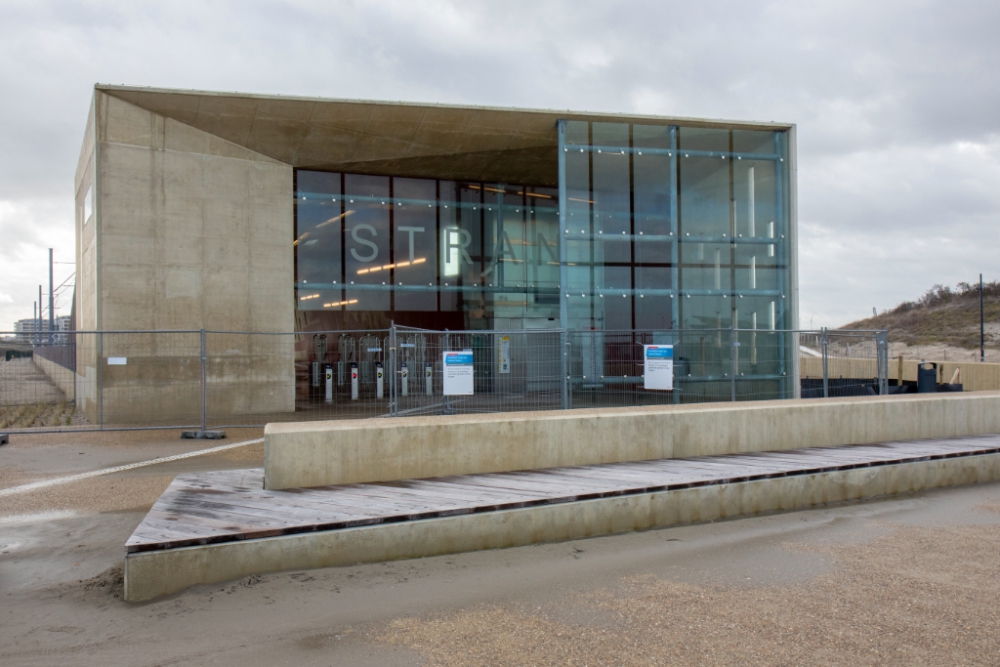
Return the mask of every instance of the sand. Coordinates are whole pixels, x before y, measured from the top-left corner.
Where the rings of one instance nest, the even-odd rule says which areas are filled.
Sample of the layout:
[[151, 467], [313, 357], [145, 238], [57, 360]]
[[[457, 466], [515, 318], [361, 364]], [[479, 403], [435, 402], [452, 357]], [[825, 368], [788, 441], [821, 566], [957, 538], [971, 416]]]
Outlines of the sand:
[[[974, 350], [959, 348], [942, 344], [912, 346], [899, 342], [890, 342], [889, 349], [890, 359], [894, 360], [901, 356], [906, 360], [926, 361], [979, 362], [980, 358], [980, 352], [978, 348]], [[986, 363], [1000, 363], [1000, 349], [993, 348], [985, 350]]]
[[[171, 477], [181, 471], [259, 466], [263, 454], [260, 445], [86, 480], [0, 500], [0, 665], [45, 665], [557, 665], [996, 665], [1000, 642], [1000, 485], [990, 484], [872, 502], [570, 542], [391, 563], [265, 575], [213, 586], [200, 586], [152, 603], [126, 604], [121, 599], [123, 543]], [[205, 444], [171, 439], [165, 434], [23, 436], [0, 448], [0, 484], [9, 485], [203, 448]]]

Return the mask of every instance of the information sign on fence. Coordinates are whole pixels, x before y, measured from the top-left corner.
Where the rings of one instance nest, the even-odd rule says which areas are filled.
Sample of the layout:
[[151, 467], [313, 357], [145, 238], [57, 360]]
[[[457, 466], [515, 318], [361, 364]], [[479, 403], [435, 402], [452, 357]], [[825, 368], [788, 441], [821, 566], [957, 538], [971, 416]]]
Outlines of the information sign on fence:
[[644, 388], [648, 390], [673, 390], [673, 345], [644, 345]]
[[498, 363], [500, 374], [510, 374], [511, 370], [510, 359], [510, 344], [511, 346], [510, 336], [499, 336]]
[[470, 348], [462, 351], [444, 351], [443, 356], [443, 395], [472, 395], [474, 391], [474, 375], [473, 352]]

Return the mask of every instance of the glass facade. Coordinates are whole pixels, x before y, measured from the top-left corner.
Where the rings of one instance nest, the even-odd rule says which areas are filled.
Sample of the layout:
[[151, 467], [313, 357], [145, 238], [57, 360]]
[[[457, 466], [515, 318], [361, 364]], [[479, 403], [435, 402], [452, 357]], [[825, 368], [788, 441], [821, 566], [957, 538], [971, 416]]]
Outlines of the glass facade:
[[[788, 135], [783, 131], [561, 120], [552, 130], [559, 144], [552, 186], [296, 171], [296, 291], [299, 331], [407, 325], [432, 329], [470, 330], [548, 328], [658, 332], [655, 339], [698, 350], [684, 369], [691, 380], [721, 378], [737, 366], [739, 375], [780, 381], [790, 374], [790, 348], [775, 331], [792, 328]], [[731, 366], [734, 347], [750, 348]]]
[[300, 330], [389, 326], [390, 319], [403, 325], [462, 330], [559, 327], [558, 189], [532, 186], [345, 174], [299, 170], [296, 185], [296, 294]]
[[614, 329], [785, 329], [791, 325], [784, 286], [789, 280], [788, 244], [787, 147], [785, 133], [603, 123], [567, 122], [561, 148], [565, 203], [567, 326], [575, 328]]

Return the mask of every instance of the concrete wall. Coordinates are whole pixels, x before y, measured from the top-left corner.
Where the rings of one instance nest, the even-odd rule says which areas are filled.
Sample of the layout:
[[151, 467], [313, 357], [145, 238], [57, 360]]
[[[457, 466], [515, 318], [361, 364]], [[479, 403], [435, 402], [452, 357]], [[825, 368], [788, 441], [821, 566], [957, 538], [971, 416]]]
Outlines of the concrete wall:
[[[1000, 364], [990, 363], [934, 361], [938, 366], [938, 383], [949, 383], [956, 368], [961, 371], [959, 383], [964, 385], [964, 391], [993, 391], [1000, 390]], [[877, 374], [876, 360], [872, 359], [838, 358], [828, 360], [828, 374], [830, 378], [874, 378]], [[802, 378], [822, 378], [822, 359], [814, 357], [801, 357]], [[902, 364], [902, 380], [907, 381], [916, 381], [919, 362], [914, 360], [904, 360]], [[900, 375], [900, 365], [898, 359], [890, 359], [888, 369], [889, 384], [893, 385]]]
[[[256, 332], [291, 331], [294, 323], [293, 213], [292, 168], [286, 164], [96, 90], [80, 163], [91, 165], [78, 170], [78, 192], [85, 192], [91, 179], [97, 189], [96, 219], [78, 229], [82, 284], [78, 291], [79, 329], [126, 330], [207, 329]], [[199, 414], [200, 378], [198, 336], [182, 335], [115, 335], [107, 335], [89, 350], [91, 358], [77, 360], [80, 376], [98, 378], [105, 423], [169, 421]], [[248, 356], [249, 362], [227, 367], [247, 369], [252, 364], [252, 371], [218, 380], [254, 394], [255, 401], [218, 401], [213, 408], [220, 415], [242, 410], [268, 413], [294, 410], [293, 340], [285, 336], [283, 345], [270, 344], [267, 355]], [[106, 366], [110, 355], [129, 358], [127, 366]], [[95, 420], [98, 401], [87, 401], [87, 419]], [[230, 347], [229, 357], [240, 355]]]
[[[96, 165], [98, 146], [96, 139], [96, 94], [91, 102], [84, 134], [84, 139], [75, 176], [76, 274], [74, 295], [75, 299], [76, 330], [87, 331], [99, 328], [98, 273], [99, 212], [92, 209], [90, 217], [86, 217], [88, 191], [96, 186]], [[99, 411], [95, 381], [98, 368], [98, 351], [95, 345], [77, 345], [77, 378], [76, 405], [94, 424]], [[95, 195], [92, 199], [95, 210], [100, 202]]]
[[1000, 455], [992, 454], [717, 485], [452, 517], [239, 541], [221, 544], [128, 554], [125, 560], [125, 599], [131, 602], [147, 600], [179, 591], [193, 585], [215, 583], [256, 574], [412, 558], [597, 536], [774, 511], [798, 509], [826, 503], [913, 492], [938, 487], [1000, 481]]
[[439, 417], [420, 417], [365, 421], [268, 424], [265, 430], [265, 488], [277, 489], [605, 463], [904, 440], [1000, 433], [1000, 391], [991, 393], [773, 401], [745, 403]]
[[71, 370], [57, 363], [36, 354], [32, 358], [35, 364], [63, 393], [67, 401], [75, 401], [75, 373]]

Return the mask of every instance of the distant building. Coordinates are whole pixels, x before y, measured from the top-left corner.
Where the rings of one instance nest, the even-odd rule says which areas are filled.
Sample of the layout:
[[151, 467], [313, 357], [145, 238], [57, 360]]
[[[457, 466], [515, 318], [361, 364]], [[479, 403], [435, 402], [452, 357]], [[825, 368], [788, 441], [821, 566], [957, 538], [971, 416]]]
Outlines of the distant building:
[[[40, 324], [37, 318], [22, 319], [15, 322], [14, 329], [16, 334], [15, 338], [20, 340], [38, 345], [65, 345], [68, 337], [64, 334], [56, 333], [50, 343], [48, 337], [32, 335], [38, 332], [46, 333], [50, 331], [48, 317], [43, 317]], [[59, 316], [54, 319], [52, 332], [66, 332], [70, 330], [70, 316]]]

